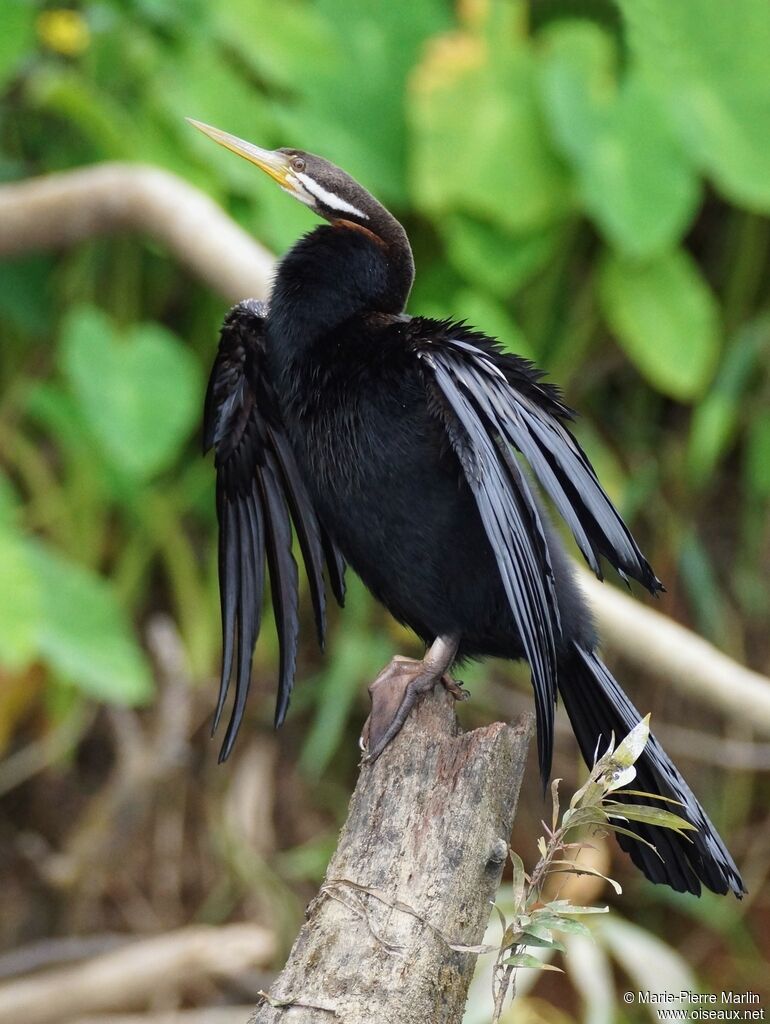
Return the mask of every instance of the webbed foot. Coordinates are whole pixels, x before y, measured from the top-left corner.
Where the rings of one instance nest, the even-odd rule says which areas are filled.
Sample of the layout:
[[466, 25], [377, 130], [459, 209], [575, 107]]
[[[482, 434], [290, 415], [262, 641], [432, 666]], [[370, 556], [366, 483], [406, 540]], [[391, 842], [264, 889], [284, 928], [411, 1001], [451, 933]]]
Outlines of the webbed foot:
[[439, 682], [457, 699], [465, 699], [469, 694], [446, 673], [456, 655], [459, 641], [456, 637], [439, 637], [420, 660], [397, 656], [381, 671], [369, 688], [372, 706], [359, 741], [367, 763], [373, 763], [401, 729], [410, 712], [421, 696], [430, 691]]

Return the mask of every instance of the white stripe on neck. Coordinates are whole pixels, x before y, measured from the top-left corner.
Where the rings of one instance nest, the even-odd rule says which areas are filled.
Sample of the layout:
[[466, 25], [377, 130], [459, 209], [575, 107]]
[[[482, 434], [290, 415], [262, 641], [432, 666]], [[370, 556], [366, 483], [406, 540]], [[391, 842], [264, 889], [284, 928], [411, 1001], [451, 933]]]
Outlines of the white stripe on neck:
[[365, 213], [337, 195], [328, 191], [308, 175], [304, 173], [296, 173], [296, 177], [313, 196], [330, 209], [353, 214], [363, 219], [370, 219]]

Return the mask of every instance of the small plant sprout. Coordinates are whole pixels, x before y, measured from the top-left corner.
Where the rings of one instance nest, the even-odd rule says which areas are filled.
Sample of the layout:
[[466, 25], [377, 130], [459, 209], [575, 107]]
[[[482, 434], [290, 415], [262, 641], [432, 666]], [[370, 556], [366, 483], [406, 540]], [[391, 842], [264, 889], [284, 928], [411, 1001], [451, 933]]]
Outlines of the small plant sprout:
[[591, 936], [591, 931], [579, 918], [585, 915], [609, 912], [609, 907], [577, 906], [562, 898], [543, 903], [541, 897], [546, 880], [551, 875], [562, 873], [597, 876], [603, 879], [620, 895], [623, 891], [618, 883], [592, 867], [577, 862], [580, 852], [591, 845], [586, 838], [603, 831], [614, 831], [653, 846], [627, 827], [633, 821], [670, 828], [681, 835], [694, 828], [689, 822], [671, 811], [641, 803], [623, 801], [623, 797], [651, 801], [665, 798], [625, 788], [637, 777], [634, 765], [649, 740], [649, 718], [647, 714], [616, 748], [613, 736], [605, 753], [597, 758], [587, 781], [573, 796], [560, 821], [559, 778], [551, 785], [552, 813], [550, 826], [543, 821], [545, 832], [536, 842], [540, 858], [531, 873], [527, 873], [520, 856], [510, 849], [514, 913], [510, 920], [495, 906], [503, 931], [499, 946], [453, 947], [479, 953], [496, 953], [496, 962], [493, 974], [494, 1024], [500, 1019], [507, 995], [515, 996], [516, 972], [521, 968], [557, 971], [561, 969], [540, 959], [527, 950], [537, 948], [565, 951], [564, 947], [555, 937], [555, 933], [576, 933]]

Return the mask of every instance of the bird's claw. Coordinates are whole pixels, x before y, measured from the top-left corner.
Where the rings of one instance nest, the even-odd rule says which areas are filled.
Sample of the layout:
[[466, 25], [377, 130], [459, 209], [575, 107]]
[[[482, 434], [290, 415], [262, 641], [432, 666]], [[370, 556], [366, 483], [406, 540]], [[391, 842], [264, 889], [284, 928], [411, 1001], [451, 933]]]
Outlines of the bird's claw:
[[369, 688], [372, 707], [359, 739], [359, 746], [364, 754], [363, 763], [372, 764], [401, 729], [410, 712], [421, 696], [433, 689], [439, 681], [456, 700], [465, 700], [470, 695], [462, 685], [445, 673], [439, 675], [422, 661], [396, 656], [379, 674]]

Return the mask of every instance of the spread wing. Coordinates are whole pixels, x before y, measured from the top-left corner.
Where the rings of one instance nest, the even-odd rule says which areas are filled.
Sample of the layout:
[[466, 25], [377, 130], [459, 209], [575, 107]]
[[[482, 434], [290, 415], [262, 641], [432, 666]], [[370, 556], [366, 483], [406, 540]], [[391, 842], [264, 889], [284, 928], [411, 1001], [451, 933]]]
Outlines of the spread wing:
[[557, 689], [555, 646], [561, 632], [553, 585], [553, 575], [540, 512], [514, 452], [522, 454], [535, 476], [569, 526], [580, 549], [593, 571], [601, 578], [600, 556], [604, 556], [625, 577], [635, 578], [654, 593], [662, 587], [599, 482], [589, 460], [565, 424], [572, 416], [553, 387], [539, 382], [540, 374], [528, 361], [503, 353], [495, 342], [460, 325], [414, 320], [408, 325], [414, 348], [423, 365], [430, 396], [447, 428], [448, 436], [473, 494], [501, 576], [531, 669], [536, 701], [540, 764], [544, 780], [550, 772], [554, 711]]
[[251, 299], [233, 308], [225, 320], [206, 395], [204, 417], [204, 451], [215, 448], [216, 500], [219, 529], [219, 577], [223, 638], [223, 661], [219, 695], [213, 729], [219, 724], [233, 674], [236, 680], [232, 712], [220, 753], [220, 761], [228, 758], [243, 717], [249, 686], [253, 654], [260, 627], [266, 563], [281, 654], [275, 724], [280, 725], [285, 717], [293, 684], [299, 628], [298, 609], [298, 570], [292, 551], [292, 535], [296, 534], [307, 574], [319, 643], [323, 646], [326, 626], [324, 566], [337, 601], [344, 603], [344, 562], [317, 519], [283, 428], [265, 367], [264, 304]]

